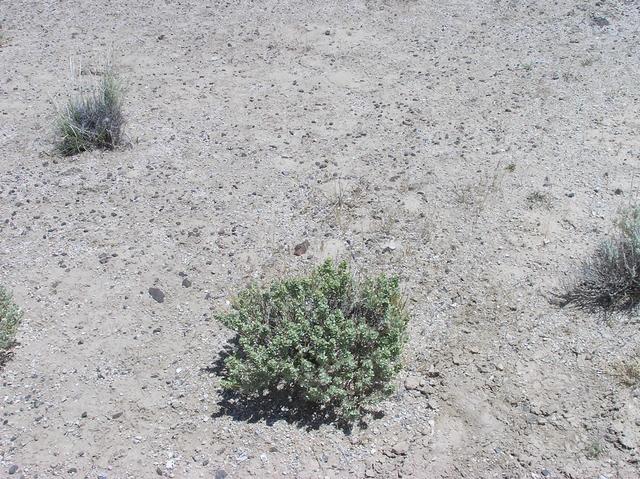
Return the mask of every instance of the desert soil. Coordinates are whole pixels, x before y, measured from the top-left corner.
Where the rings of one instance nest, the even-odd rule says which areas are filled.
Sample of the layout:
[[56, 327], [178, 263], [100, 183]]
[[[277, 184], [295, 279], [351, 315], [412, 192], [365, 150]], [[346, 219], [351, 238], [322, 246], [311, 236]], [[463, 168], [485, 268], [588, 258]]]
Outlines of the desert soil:
[[[634, 0], [482, 1], [214, 2], [188, 1], [4, 1], [0, 13], [4, 43], [0, 50], [0, 283], [10, 289], [25, 313], [14, 354], [1, 372], [0, 477], [174, 478], [273, 477], [310, 478], [640, 478], [640, 389], [623, 382], [616, 371], [640, 349], [637, 317], [604, 318], [554, 305], [549, 297], [610, 230], [616, 211], [636, 200], [640, 178], [640, 5]], [[396, 392], [364, 424], [346, 432], [330, 424], [315, 425], [277, 410], [263, 411], [240, 402], [223, 402], [215, 363], [232, 334], [213, 317], [243, 285], [307, 271], [328, 256], [349, 259], [359, 273], [398, 273], [410, 303], [410, 338]], [[99, 74], [108, 52], [126, 84], [127, 148], [63, 158], [54, 154], [52, 126], [56, 111], [76, 84], [70, 63], [86, 83]], [[305, 254], [293, 255], [296, 244], [310, 242]], [[150, 296], [150, 287], [164, 292], [163, 303]]]

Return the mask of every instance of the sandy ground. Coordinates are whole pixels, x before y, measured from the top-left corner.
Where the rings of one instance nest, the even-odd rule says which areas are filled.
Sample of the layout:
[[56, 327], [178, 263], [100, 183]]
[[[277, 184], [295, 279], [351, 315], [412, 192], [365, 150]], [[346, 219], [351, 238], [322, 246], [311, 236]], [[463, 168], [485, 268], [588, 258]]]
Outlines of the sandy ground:
[[[622, 384], [615, 368], [640, 348], [637, 318], [602, 319], [551, 305], [549, 295], [610, 228], [616, 211], [635, 200], [640, 179], [640, 4], [634, 0], [566, 1], [211, 2], [201, 1], [14, 1], [1, 3], [0, 24], [7, 40], [0, 52], [0, 282], [12, 290], [26, 313], [13, 359], [1, 371], [0, 476], [116, 478], [372, 477], [461, 478], [640, 478], [640, 389]], [[214, 364], [231, 334], [212, 317], [246, 283], [307, 271], [326, 256], [348, 258], [358, 271], [399, 273], [409, 300], [412, 333], [396, 394], [380, 406], [380, 414], [349, 434], [330, 425], [315, 427], [277, 413], [261, 413], [242, 403], [223, 403]], [[71, 83], [69, 62], [95, 72], [111, 48], [115, 66], [126, 81], [129, 148], [62, 158], [52, 153], [54, 103], [62, 103]], [[308, 239], [310, 246], [305, 256], [293, 256], [294, 245]], [[148, 294], [149, 287], [161, 288], [166, 298], [159, 304]]]

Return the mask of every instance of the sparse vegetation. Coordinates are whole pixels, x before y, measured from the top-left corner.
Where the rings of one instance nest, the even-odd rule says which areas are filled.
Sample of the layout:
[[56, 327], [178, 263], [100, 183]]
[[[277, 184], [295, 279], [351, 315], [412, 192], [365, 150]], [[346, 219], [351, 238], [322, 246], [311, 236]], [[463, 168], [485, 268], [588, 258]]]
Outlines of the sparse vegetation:
[[14, 339], [21, 316], [21, 312], [17, 306], [14, 303], [10, 294], [4, 288], [0, 286], [0, 360], [4, 353], [14, 345]]
[[123, 89], [115, 73], [110, 68], [103, 74], [99, 82], [91, 92], [81, 91], [79, 96], [70, 100], [59, 116], [57, 127], [59, 138], [57, 146], [61, 154], [67, 156], [94, 149], [112, 149], [122, 142], [124, 119], [122, 108]]
[[308, 276], [276, 281], [266, 288], [254, 286], [242, 291], [233, 304], [233, 311], [218, 317], [223, 323], [238, 333], [238, 347], [225, 361], [226, 375], [223, 386], [228, 389], [237, 390], [250, 397], [262, 397], [266, 392], [284, 394], [297, 403], [304, 403], [348, 422], [361, 415], [363, 407], [376, 402], [393, 391], [390, 381], [400, 369], [400, 355], [406, 339], [407, 317], [397, 278], [382, 275], [362, 282], [356, 280], [345, 262], [336, 265], [328, 259]]
[[603, 441], [596, 439], [591, 442], [585, 449], [585, 455], [587, 459], [594, 460], [598, 459], [602, 457], [606, 451], [605, 445], [604, 445]]
[[545, 193], [538, 191], [534, 191], [528, 195], [526, 199], [530, 209], [532, 209], [535, 207], [541, 207], [539, 206], [549, 207], [551, 202], [550, 201], [549, 196]]
[[593, 311], [600, 310], [607, 312], [628, 312], [636, 309], [640, 302], [640, 207], [636, 206], [625, 211], [617, 223], [615, 232], [612, 237], [603, 242], [595, 251], [592, 257], [583, 263], [579, 278], [567, 287], [559, 296], [562, 305], [571, 305]]
[[629, 358], [619, 363], [616, 368], [616, 374], [619, 378], [621, 383], [626, 386], [633, 387], [640, 385], [640, 356], [636, 355]]

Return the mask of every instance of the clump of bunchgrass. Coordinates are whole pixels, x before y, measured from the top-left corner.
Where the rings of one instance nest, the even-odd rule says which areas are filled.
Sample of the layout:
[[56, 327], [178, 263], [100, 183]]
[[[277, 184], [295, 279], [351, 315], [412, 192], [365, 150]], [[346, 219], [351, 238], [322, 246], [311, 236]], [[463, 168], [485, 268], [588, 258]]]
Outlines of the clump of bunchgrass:
[[291, 403], [325, 413], [344, 421], [355, 420], [363, 411], [363, 407], [373, 404], [393, 392], [391, 381], [401, 367], [400, 356], [406, 340], [407, 316], [397, 278], [382, 275], [359, 282], [355, 279], [346, 263], [335, 264], [329, 259], [308, 276], [276, 281], [265, 288], [254, 286], [242, 291], [234, 302], [232, 311], [217, 318], [238, 333], [236, 350], [225, 360], [224, 388], [238, 391], [250, 399], [263, 398], [271, 394], [286, 395]]
[[590, 258], [584, 261], [578, 278], [566, 287], [565, 291], [559, 294], [560, 304], [565, 305], [571, 305], [591, 311], [618, 312], [629, 312], [635, 310], [640, 304], [640, 206], [636, 206], [624, 211], [616, 225], [614, 234], [598, 246]]
[[14, 303], [10, 294], [4, 288], [0, 286], [0, 360], [5, 353], [16, 343], [14, 339], [21, 317], [21, 311]]
[[59, 114], [57, 126], [58, 141], [57, 148], [61, 154], [67, 156], [95, 149], [112, 149], [119, 145], [123, 138], [123, 127], [125, 122], [122, 105], [123, 99], [123, 91], [120, 81], [112, 69], [107, 69], [96, 86], [91, 91], [81, 91], [77, 97], [70, 99], [65, 107]]

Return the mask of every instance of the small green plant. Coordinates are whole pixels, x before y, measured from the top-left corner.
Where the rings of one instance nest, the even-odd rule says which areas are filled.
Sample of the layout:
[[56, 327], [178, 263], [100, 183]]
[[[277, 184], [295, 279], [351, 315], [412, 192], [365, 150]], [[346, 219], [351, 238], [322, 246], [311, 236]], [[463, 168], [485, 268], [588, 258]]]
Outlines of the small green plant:
[[550, 201], [549, 196], [545, 193], [538, 191], [534, 191], [528, 195], [526, 199], [530, 209], [541, 206], [549, 207], [551, 202]]
[[251, 398], [264, 396], [264, 392], [286, 394], [295, 401], [331, 414], [342, 420], [352, 421], [362, 414], [364, 407], [380, 400], [394, 391], [390, 382], [401, 367], [400, 357], [406, 338], [407, 317], [397, 278], [382, 275], [362, 281], [356, 281], [345, 261], [336, 265], [328, 259], [308, 276], [276, 281], [265, 288], [254, 286], [242, 291], [234, 302], [232, 312], [218, 316], [221, 322], [238, 333], [236, 350], [225, 360], [226, 376], [223, 382], [224, 388], [238, 391]]
[[15, 343], [14, 339], [21, 316], [21, 312], [17, 306], [13, 303], [11, 295], [4, 288], [0, 286], [0, 357], [10, 349]]
[[565, 292], [558, 294], [561, 305], [571, 305], [592, 311], [599, 310], [606, 312], [628, 312], [636, 309], [640, 303], [640, 207], [636, 206], [624, 211], [616, 225], [616, 230], [612, 237], [601, 243], [594, 253], [592, 257], [583, 263], [579, 278], [565, 288]]
[[64, 109], [60, 112], [57, 125], [58, 139], [57, 147], [61, 154], [67, 156], [94, 149], [112, 149], [122, 142], [124, 119], [122, 108], [123, 90], [117, 77], [111, 69], [107, 69], [101, 78], [97, 86], [91, 91], [81, 91], [79, 97], [70, 99]]
[[589, 443], [586, 447], [584, 451], [585, 455], [587, 459], [594, 460], [598, 459], [602, 457], [606, 451], [606, 449], [602, 441], [598, 439], [596, 439]]

